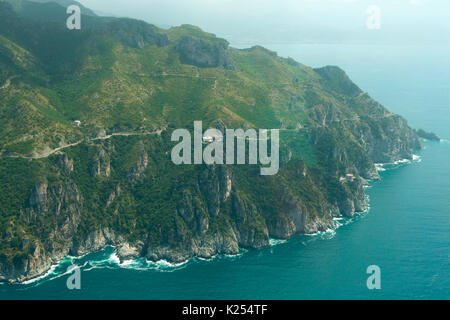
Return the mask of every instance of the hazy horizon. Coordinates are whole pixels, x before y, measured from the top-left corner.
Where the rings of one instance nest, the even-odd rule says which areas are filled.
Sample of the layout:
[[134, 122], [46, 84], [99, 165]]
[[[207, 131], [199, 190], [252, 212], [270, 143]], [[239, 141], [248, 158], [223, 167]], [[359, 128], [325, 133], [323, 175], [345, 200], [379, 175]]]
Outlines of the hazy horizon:
[[[80, 0], [82, 4], [92, 9], [101, 15], [109, 15], [141, 19], [164, 28], [184, 24], [193, 24], [228, 40], [232, 43], [242, 44], [275, 43], [433, 43], [441, 44], [450, 41], [450, 22], [446, 15], [450, 8], [450, 3], [442, 0], [408, 0], [386, 1], [350, 0], [234, 0], [127, 0]], [[381, 9], [381, 28], [377, 30], [369, 30], [366, 25], [368, 17], [367, 8], [373, 4]]]

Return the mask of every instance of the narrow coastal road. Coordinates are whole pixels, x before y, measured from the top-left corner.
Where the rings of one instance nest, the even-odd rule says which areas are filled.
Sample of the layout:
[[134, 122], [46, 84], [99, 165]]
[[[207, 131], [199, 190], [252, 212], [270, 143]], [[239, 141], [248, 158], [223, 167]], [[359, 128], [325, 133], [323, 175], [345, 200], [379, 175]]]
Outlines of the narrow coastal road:
[[135, 133], [121, 132], [94, 138], [88, 139], [83, 139], [76, 142], [59, 147], [54, 149], [48, 150], [40, 154], [35, 154], [30, 156], [12, 155], [1, 155], [0, 157], [5, 158], [11, 158], [34, 159], [39, 159], [46, 158], [62, 150], [72, 147], [76, 146], [84, 142], [103, 140], [107, 140], [115, 136], [139, 136], [156, 135], [160, 135], [166, 129], [161, 129], [153, 132]]

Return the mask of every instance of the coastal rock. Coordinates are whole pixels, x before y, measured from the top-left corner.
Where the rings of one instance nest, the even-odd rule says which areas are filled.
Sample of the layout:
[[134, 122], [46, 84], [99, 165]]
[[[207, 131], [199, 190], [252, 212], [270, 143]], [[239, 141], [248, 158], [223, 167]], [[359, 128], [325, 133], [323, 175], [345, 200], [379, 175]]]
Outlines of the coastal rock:
[[261, 226], [260, 228], [255, 228], [252, 222], [256, 220], [257, 221], [260, 216], [255, 205], [250, 202], [237, 193], [233, 193], [233, 209], [235, 221], [237, 227], [236, 236], [240, 247], [249, 248], [261, 248], [269, 245], [269, 232], [264, 221], [259, 221]]
[[116, 233], [108, 228], [102, 228], [104, 229], [94, 231], [88, 234], [85, 238], [81, 239], [75, 239], [72, 247], [69, 253], [74, 256], [81, 256], [93, 252], [99, 251], [109, 245], [115, 245], [119, 243], [123, 242], [123, 238], [116, 235]]
[[195, 199], [189, 190], [183, 190], [183, 201], [179, 205], [177, 212], [182, 218], [190, 230], [199, 235], [204, 234], [208, 230], [209, 226], [209, 216], [206, 209], [202, 204], [197, 197]]
[[232, 182], [230, 176], [230, 171], [221, 165], [220, 167], [214, 166], [208, 166], [203, 171], [199, 178], [199, 188], [202, 193], [208, 200], [207, 202], [208, 206], [208, 212], [212, 217], [216, 217], [220, 212], [221, 207], [221, 203], [227, 200], [231, 194]]
[[138, 243], [132, 244], [126, 242], [119, 244], [117, 248], [116, 249], [117, 256], [118, 256], [121, 262], [138, 258], [142, 256], [142, 252], [144, 247], [144, 243], [141, 241], [136, 242]]
[[426, 132], [425, 130], [421, 129], [417, 130], [416, 131], [417, 135], [422, 138], [425, 139], [433, 141], [439, 141], [441, 140], [435, 133], [431, 132]]

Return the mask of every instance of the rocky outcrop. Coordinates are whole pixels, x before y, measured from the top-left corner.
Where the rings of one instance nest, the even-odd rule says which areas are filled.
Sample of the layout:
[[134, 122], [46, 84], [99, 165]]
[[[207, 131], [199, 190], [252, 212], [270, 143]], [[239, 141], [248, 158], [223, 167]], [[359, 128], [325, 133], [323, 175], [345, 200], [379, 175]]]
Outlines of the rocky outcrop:
[[[52, 265], [56, 263], [68, 254], [70, 248], [80, 222], [83, 209], [83, 199], [77, 186], [69, 182], [55, 185], [50, 185], [46, 180], [34, 186], [29, 199], [28, 207], [21, 212], [21, 220], [27, 225], [31, 225], [39, 229], [42, 228], [41, 232], [48, 230], [44, 241], [32, 238], [23, 242], [23, 246], [22, 250], [30, 253], [20, 256], [16, 256], [12, 262], [0, 261], [0, 281], [8, 281], [12, 282], [23, 281], [39, 276], [49, 270]], [[50, 225], [46, 222], [48, 217], [52, 222]]]
[[207, 201], [208, 205], [207, 208], [209, 213], [212, 217], [216, 217], [219, 213], [221, 208], [221, 204], [229, 198], [231, 192], [232, 184], [231, 175], [230, 170], [222, 166], [219, 167], [215, 166], [207, 166], [205, 170], [201, 174], [199, 178], [199, 188], [202, 193]]
[[[270, 50], [266, 48], [259, 45], [256, 45], [249, 48], [241, 50], [243, 51], [246, 52], [260, 51], [273, 57], [277, 57], [278, 56], [277, 52], [273, 51]], [[292, 58], [291, 60], [293, 60]], [[292, 62], [291, 63], [292, 65]]]
[[308, 209], [297, 196], [293, 195], [291, 191], [287, 187], [283, 187], [277, 198], [279, 210], [277, 216], [267, 219], [267, 224], [270, 236], [273, 238], [283, 239], [287, 239], [297, 234], [313, 234], [320, 231], [325, 231], [334, 228], [332, 218], [330, 207], [324, 203], [321, 209], [323, 215], [319, 216]]
[[325, 66], [325, 67], [314, 69], [315, 72], [321, 76], [321, 81], [324, 86], [331, 89], [340, 94], [356, 97], [362, 92], [360, 88], [354, 84], [343, 70], [336, 66]]
[[102, 176], [109, 177], [111, 173], [111, 169], [110, 158], [108, 154], [102, 149], [101, 148], [99, 152], [97, 155], [91, 165], [90, 172], [93, 177]]
[[170, 42], [166, 34], [159, 33], [155, 27], [145, 22], [131, 19], [116, 19], [109, 23], [100, 26], [96, 25], [95, 28], [96, 32], [102, 32], [107, 33], [119, 38], [122, 43], [127, 46], [141, 49], [146, 45], [155, 45], [161, 47], [169, 45]]
[[187, 226], [194, 234], [199, 235], [203, 235], [208, 231], [209, 227], [209, 215], [207, 210], [201, 202], [197, 197], [194, 198], [189, 190], [183, 190], [183, 199], [180, 203], [177, 212]]
[[165, 260], [174, 263], [181, 263], [193, 257], [198, 257], [206, 259], [209, 259], [218, 254], [227, 254], [231, 255], [239, 253], [239, 246], [234, 234], [216, 234], [212, 236], [193, 239], [185, 248], [180, 247], [160, 246], [153, 247], [149, 246], [145, 254], [145, 256], [148, 260], [153, 261]]
[[200, 39], [194, 38], [189, 36], [185, 36], [175, 45], [175, 50], [179, 53], [181, 62], [185, 64], [188, 64], [203, 68], [212, 68], [221, 67], [232, 70], [234, 69], [229, 54], [228, 43], [224, 41], [217, 41], [213, 43]]
[[379, 121], [375, 124], [371, 125], [362, 125], [359, 129], [361, 138], [364, 143], [364, 146], [371, 160], [375, 163], [390, 163], [402, 159], [412, 159], [414, 150], [417, 150], [423, 148], [421, 141], [414, 131], [414, 130], [409, 127], [405, 119], [397, 115], [391, 114], [383, 115], [383, 121]]
[[120, 261], [123, 261], [135, 259], [143, 256], [144, 254], [143, 250], [144, 250], [145, 245], [143, 241], [138, 241], [137, 243], [131, 244], [127, 242], [124, 242], [119, 244], [116, 249], [117, 256], [119, 257]]
[[268, 246], [269, 242], [269, 232], [264, 220], [260, 219], [260, 228], [255, 227], [251, 220], [257, 220], [261, 216], [258, 211], [257, 207], [247, 199], [240, 193], [237, 192], [233, 194], [232, 203], [232, 210], [234, 214], [234, 221], [236, 225], [236, 235], [237, 241], [240, 247], [249, 248], [260, 248]]
[[48, 181], [43, 181], [35, 186], [31, 193], [29, 200], [29, 208], [25, 209], [24, 217], [28, 223], [32, 224], [35, 220], [44, 215], [53, 215], [62, 223], [55, 226], [61, 231], [65, 231], [62, 234], [68, 236], [73, 235], [76, 228], [83, 209], [82, 202], [82, 198], [77, 186], [69, 182], [53, 186], [49, 186]]
[[29, 255], [16, 258], [11, 264], [3, 259], [0, 259], [0, 282], [8, 282], [12, 283], [21, 282], [41, 276], [51, 269], [52, 265], [56, 263], [63, 258], [64, 258], [65, 254], [49, 254], [44, 250], [42, 248], [40, 244], [36, 244]]
[[117, 185], [114, 191], [111, 192], [108, 199], [106, 204], [106, 208], [110, 207], [117, 198], [121, 195], [122, 191], [120, 185]]
[[436, 134], [432, 132], [428, 132], [422, 129], [418, 129], [420, 130], [416, 130], [417, 135], [422, 138], [427, 140], [436, 141], [440, 141], [441, 139]]
[[81, 256], [91, 252], [95, 252], [100, 250], [104, 248], [109, 245], [115, 245], [124, 242], [123, 237], [117, 235], [115, 231], [108, 228], [102, 228], [97, 230], [90, 233], [81, 240], [75, 238], [72, 245], [70, 249], [70, 254], [74, 256]]
[[74, 171], [74, 163], [73, 159], [69, 159], [69, 157], [65, 154], [64, 154], [60, 156], [57, 164], [58, 166], [64, 173], [69, 174]]
[[145, 170], [148, 166], [149, 162], [148, 155], [145, 151], [143, 151], [140, 156], [138, 161], [135, 166], [133, 166], [130, 170], [127, 175], [127, 180], [131, 182], [135, 182], [136, 181], [141, 177]]

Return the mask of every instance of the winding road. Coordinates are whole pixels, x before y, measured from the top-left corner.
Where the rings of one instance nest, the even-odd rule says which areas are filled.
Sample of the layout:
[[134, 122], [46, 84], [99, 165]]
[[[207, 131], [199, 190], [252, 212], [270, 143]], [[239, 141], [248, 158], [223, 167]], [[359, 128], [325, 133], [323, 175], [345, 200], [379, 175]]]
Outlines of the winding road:
[[94, 138], [88, 139], [83, 139], [73, 143], [69, 144], [53, 149], [44, 152], [40, 154], [35, 154], [30, 156], [12, 155], [0, 155], [0, 157], [5, 158], [12, 158], [35, 159], [39, 159], [46, 158], [64, 149], [76, 146], [84, 142], [103, 140], [109, 139], [115, 136], [139, 136], [156, 135], [160, 135], [165, 129], [161, 129], [153, 132], [135, 133], [121, 132]]

